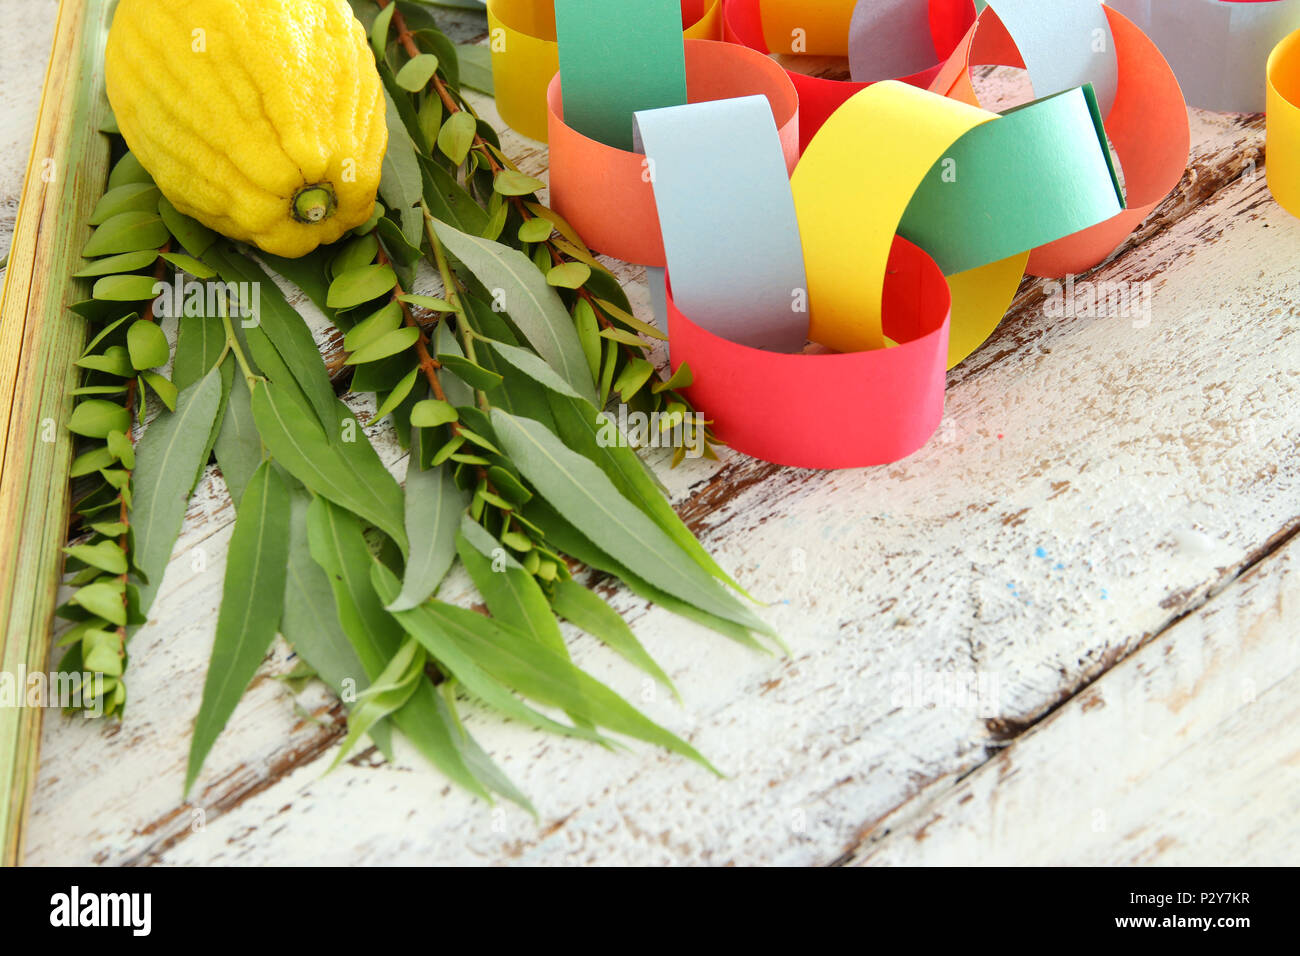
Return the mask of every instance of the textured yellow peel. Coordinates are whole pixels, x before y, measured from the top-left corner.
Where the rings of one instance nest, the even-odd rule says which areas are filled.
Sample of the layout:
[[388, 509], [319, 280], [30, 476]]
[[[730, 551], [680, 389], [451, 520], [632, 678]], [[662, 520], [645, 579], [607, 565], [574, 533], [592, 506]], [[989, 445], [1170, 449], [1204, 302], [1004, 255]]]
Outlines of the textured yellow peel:
[[368, 221], [373, 211], [387, 139], [384, 92], [364, 30], [345, 0], [119, 0], [106, 50], [106, 91], [124, 139], [167, 198], [180, 211], [231, 238], [249, 242], [276, 256], [299, 257]]

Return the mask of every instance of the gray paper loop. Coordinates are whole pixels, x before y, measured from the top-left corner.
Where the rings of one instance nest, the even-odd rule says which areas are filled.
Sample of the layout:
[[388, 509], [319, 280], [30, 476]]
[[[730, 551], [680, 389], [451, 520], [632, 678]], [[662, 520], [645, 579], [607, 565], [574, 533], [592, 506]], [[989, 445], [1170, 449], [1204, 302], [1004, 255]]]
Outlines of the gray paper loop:
[[860, 0], [854, 10], [850, 28], [849, 59], [852, 79], [857, 82], [873, 82], [913, 75], [934, 66], [938, 59], [930, 29], [928, 0]]
[[1270, 2], [1240, 3], [1209, 0], [1108, 0], [1108, 5], [1129, 18], [1153, 40], [1172, 67], [1189, 106], [1225, 112], [1263, 112], [1266, 104], [1266, 63], [1271, 50], [1292, 31], [1300, 28], [1300, 0], [1274, 0]]
[[[742, 345], [782, 352], [799, 352], [807, 342], [808, 312], [794, 308], [798, 294], [806, 294], [807, 285], [800, 234], [784, 156], [769, 100], [760, 95], [636, 112], [636, 137], [647, 155], [676, 304], [702, 328]], [[665, 306], [662, 300], [655, 299], [656, 314]]]

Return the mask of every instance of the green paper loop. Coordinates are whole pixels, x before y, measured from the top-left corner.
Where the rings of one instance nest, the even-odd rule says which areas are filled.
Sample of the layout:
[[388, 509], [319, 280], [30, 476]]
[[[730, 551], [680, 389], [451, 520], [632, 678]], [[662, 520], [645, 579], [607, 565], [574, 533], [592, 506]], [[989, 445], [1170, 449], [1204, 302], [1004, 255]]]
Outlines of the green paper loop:
[[606, 0], [556, 0], [555, 11], [565, 121], [571, 128], [609, 146], [630, 151], [633, 145], [633, 115], [635, 111], [680, 105], [688, 101], [680, 0], [621, 0], [612, 5]]
[[1125, 208], [1123, 194], [1110, 157], [1097, 103], [1090, 86], [1084, 86], [1010, 110], [998, 120], [980, 125], [965, 135], [931, 169], [904, 214], [898, 233], [930, 254], [948, 276], [1028, 251], [1111, 218]]

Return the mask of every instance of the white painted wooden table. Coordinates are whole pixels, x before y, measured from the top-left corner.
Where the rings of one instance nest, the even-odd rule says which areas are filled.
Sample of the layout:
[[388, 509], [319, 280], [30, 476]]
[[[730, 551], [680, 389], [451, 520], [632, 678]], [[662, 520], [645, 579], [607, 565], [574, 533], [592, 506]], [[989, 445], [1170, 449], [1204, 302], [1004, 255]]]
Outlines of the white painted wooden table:
[[[1300, 224], [1273, 203], [1263, 178], [1263, 118], [1192, 113], [1194, 156], [1182, 184], [1120, 253], [1086, 280], [1152, 284], [1151, 319], [1046, 315], [1044, 283], [1028, 281], [999, 333], [951, 376], [946, 423], [924, 451], [893, 467], [827, 474], [778, 468], [735, 455], [662, 473], [682, 513], [731, 572], [772, 606], [768, 614], [793, 649], [789, 659], [762, 658], [620, 591], [613, 600], [683, 691], [685, 708], [647, 691], [638, 674], [585, 637], [572, 637], [575, 659], [709, 755], [729, 780], [643, 746], [616, 753], [520, 728], [472, 706], [466, 718], [474, 734], [539, 807], [540, 823], [512, 807], [491, 809], [453, 788], [404, 748], [391, 766], [370, 752], [326, 777], [343, 716], [320, 691], [296, 701], [277, 676], [291, 668], [286, 646], [277, 645], [210, 757], [191, 804], [179, 802], [187, 748], [211, 644], [233, 512], [218, 472], [204, 475], [149, 623], [132, 642], [129, 719], [122, 724], [47, 716], [26, 860], [40, 864], [474, 863], [581, 864], [1294, 863], [1300, 850], [1300, 469]], [[28, 0], [0, 0], [6, 58], [0, 102], [34, 103], [49, 33]], [[20, 181], [15, 149], [34, 113], [5, 111], [1, 212]], [[509, 135], [504, 146], [532, 172], [545, 170], [545, 151]], [[649, 301], [639, 271], [624, 268], [636, 303]], [[372, 437], [400, 473], [400, 450], [381, 434]], [[462, 574], [446, 585], [452, 598], [471, 594]], [[338, 338], [319, 325], [321, 345], [336, 350]]]

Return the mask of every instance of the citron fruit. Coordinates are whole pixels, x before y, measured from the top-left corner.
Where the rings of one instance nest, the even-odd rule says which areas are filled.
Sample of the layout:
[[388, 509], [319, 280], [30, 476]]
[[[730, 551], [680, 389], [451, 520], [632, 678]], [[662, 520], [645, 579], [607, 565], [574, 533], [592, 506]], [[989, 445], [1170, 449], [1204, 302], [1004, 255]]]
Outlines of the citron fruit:
[[368, 221], [373, 212], [387, 138], [385, 94], [365, 33], [345, 0], [120, 0], [109, 34], [106, 55], [106, 91], [124, 139], [169, 201], [179, 210], [220, 233], [283, 257], [299, 257]]

